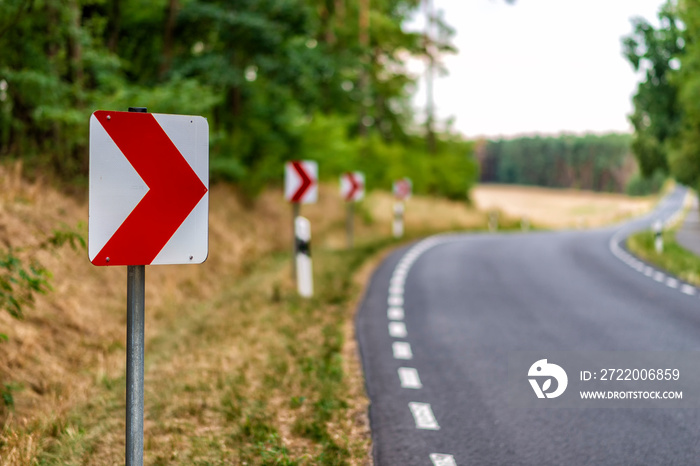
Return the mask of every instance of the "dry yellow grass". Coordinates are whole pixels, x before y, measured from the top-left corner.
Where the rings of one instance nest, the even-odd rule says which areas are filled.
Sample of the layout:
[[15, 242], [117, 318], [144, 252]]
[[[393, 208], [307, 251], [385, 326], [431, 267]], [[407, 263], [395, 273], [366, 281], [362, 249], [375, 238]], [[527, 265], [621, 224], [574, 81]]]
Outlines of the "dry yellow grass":
[[[339, 321], [343, 337], [344, 398], [348, 406], [326, 422], [329, 434], [348, 452], [353, 465], [368, 462], [367, 402], [352, 335], [352, 317], [357, 301], [337, 304], [320, 303], [318, 310], [308, 309], [294, 298], [288, 264], [284, 258], [291, 242], [291, 209], [277, 189], [266, 192], [251, 209], [244, 208], [230, 186], [214, 186], [210, 200], [210, 256], [202, 266], [163, 266], [147, 268], [146, 464], [186, 464], [195, 459], [235, 458], [244, 442], [230, 440], [236, 413], [222, 414], [224, 397], [241, 400], [242, 417], [258, 415], [279, 434], [279, 442], [291, 456], [307, 463], [321, 450], [319, 443], [299, 434], [298, 420], [314, 413], [309, 403], [290, 409], [289, 396], [307, 390], [299, 385], [307, 377], [292, 359], [277, 360], [275, 355], [288, 353], [291, 340], [311, 357], [329, 336], [324, 334]], [[0, 465], [28, 464], [39, 459], [50, 464], [113, 464], [123, 461], [124, 414], [125, 268], [93, 268], [84, 252], [64, 247], [57, 250], [30, 253], [53, 273], [51, 293], [39, 297], [22, 322], [0, 311], [0, 329], [9, 336], [0, 353], [0, 383], [20, 384], [14, 394], [15, 408], [0, 415]], [[42, 183], [27, 183], [21, 176], [21, 166], [0, 169], [0, 246], [22, 248], [40, 243], [56, 227], [77, 228], [86, 236], [87, 203], [63, 195]], [[340, 250], [345, 247], [344, 225], [345, 207], [338, 199], [336, 186], [322, 186], [318, 205], [302, 206], [302, 213], [312, 221], [314, 249]], [[375, 193], [357, 209], [356, 241], [366, 244], [389, 235], [391, 215], [391, 195]], [[445, 227], [471, 228], [484, 219], [461, 204], [446, 202], [443, 208], [450, 212]], [[418, 212], [425, 200], [416, 199], [407, 217], [407, 228], [427, 229], [432, 217]], [[297, 329], [294, 314], [313, 313], [314, 325]], [[285, 365], [289, 366], [278, 390], [265, 382]], [[319, 270], [335, 287], [344, 271], [325, 272], [320, 264]], [[263, 400], [267, 407], [255, 412], [255, 401]]]
[[605, 194], [586, 191], [503, 185], [479, 185], [472, 190], [471, 196], [477, 208], [481, 210], [499, 210], [512, 217], [519, 219], [525, 217], [538, 226], [552, 229], [591, 227], [600, 226], [649, 211], [656, 201], [655, 197], [635, 198], [619, 194]]
[[[363, 381], [354, 340], [352, 317], [372, 265], [359, 269], [354, 285], [348, 278], [348, 261], [366, 258], [345, 253], [345, 206], [339, 201], [336, 186], [322, 186], [318, 204], [301, 207], [312, 223], [318, 297], [308, 303], [296, 298], [290, 278], [291, 209], [278, 189], [266, 192], [252, 208], [243, 207], [230, 186], [213, 186], [210, 201], [210, 255], [205, 265], [148, 267], [146, 274], [146, 385], [145, 464], [240, 463], [258, 464], [263, 455], [289, 460], [289, 464], [313, 464], [326, 455], [341, 455], [351, 464], [368, 464], [370, 446]], [[86, 252], [64, 247], [54, 251], [26, 249], [25, 256], [33, 255], [53, 273], [51, 293], [40, 296], [21, 322], [0, 311], [0, 330], [9, 336], [9, 342], [0, 343], [0, 384], [17, 384], [14, 410], [0, 411], [0, 465], [51, 464], [120, 464], [124, 458], [125, 268], [97, 268], [89, 264]], [[26, 183], [18, 166], [0, 168], [0, 250], [37, 245], [58, 226], [77, 228], [86, 236], [87, 203], [61, 194], [43, 183]], [[416, 196], [407, 203], [407, 231], [426, 233], [444, 229], [485, 228], [486, 215], [459, 202], [442, 201]], [[357, 208], [356, 245], [378, 244], [390, 234], [393, 198], [387, 193], [374, 192]]]

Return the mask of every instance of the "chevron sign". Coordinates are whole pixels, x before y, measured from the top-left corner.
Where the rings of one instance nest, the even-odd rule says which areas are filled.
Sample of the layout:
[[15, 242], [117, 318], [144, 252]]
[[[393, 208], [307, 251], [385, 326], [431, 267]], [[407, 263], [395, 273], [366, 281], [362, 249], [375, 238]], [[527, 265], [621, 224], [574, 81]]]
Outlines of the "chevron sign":
[[304, 204], [317, 202], [318, 192], [318, 164], [314, 161], [292, 161], [285, 164], [285, 199], [292, 203], [300, 203]]
[[88, 249], [90, 261], [97, 266], [200, 263], [208, 256], [208, 123], [204, 117], [192, 116], [106, 111], [97, 111], [90, 117], [89, 148], [89, 222]]
[[365, 190], [365, 178], [363, 172], [346, 172], [340, 176], [340, 194], [343, 199], [348, 202], [356, 202], [361, 200], [364, 198]]
[[412, 181], [406, 177], [395, 181], [393, 185], [393, 190], [395, 197], [399, 200], [406, 200], [410, 198], [412, 193]]

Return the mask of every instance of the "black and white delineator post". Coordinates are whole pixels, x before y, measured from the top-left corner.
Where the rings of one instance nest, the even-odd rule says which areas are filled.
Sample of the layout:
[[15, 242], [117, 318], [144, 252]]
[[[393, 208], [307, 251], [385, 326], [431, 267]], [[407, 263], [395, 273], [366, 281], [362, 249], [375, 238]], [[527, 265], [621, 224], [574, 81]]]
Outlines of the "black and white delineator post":
[[395, 238], [401, 238], [404, 233], [404, 214], [405, 208], [403, 202], [397, 201], [394, 205], [394, 215], [392, 225], [392, 233]]
[[311, 254], [310, 248], [311, 232], [310, 223], [308, 219], [299, 215], [295, 220], [296, 267], [297, 285], [299, 295], [303, 297], [309, 297], [313, 296], [313, 276]]
[[499, 215], [497, 211], [493, 210], [489, 212], [488, 217], [488, 227], [489, 231], [493, 232], [498, 230], [499, 222]]
[[528, 217], [527, 216], [523, 216], [521, 220], [521, 227], [522, 231], [529, 231], [530, 227], [530, 222]]
[[663, 229], [663, 223], [659, 220], [655, 221], [653, 226], [654, 234], [654, 239], [655, 249], [658, 254], [663, 253], [663, 235], [662, 237]]

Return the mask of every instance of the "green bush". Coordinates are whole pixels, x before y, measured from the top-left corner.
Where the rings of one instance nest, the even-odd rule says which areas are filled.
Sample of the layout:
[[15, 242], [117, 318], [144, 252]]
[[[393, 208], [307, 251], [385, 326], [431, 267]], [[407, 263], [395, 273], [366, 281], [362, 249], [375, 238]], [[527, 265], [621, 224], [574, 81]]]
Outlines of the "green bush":
[[626, 187], [626, 194], [634, 196], [642, 196], [657, 193], [662, 187], [666, 179], [666, 177], [662, 171], [656, 170], [651, 177], [645, 178], [639, 173], [630, 179]]

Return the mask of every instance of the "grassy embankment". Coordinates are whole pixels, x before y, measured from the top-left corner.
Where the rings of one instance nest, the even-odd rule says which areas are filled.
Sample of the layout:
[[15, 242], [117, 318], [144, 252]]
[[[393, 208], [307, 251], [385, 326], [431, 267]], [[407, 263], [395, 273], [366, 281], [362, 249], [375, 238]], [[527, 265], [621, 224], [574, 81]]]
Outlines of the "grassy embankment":
[[[630, 236], [626, 243], [628, 249], [639, 257], [663, 269], [689, 283], [700, 286], [700, 258], [680, 245], [676, 240], [676, 234], [682, 223], [683, 215], [680, 221], [662, 233], [663, 241], [663, 249], [662, 253], [657, 253], [655, 247], [655, 236], [652, 230], [642, 231]], [[685, 203], [685, 213], [690, 207], [690, 202]]]
[[[366, 399], [353, 336], [352, 317], [367, 279], [381, 252], [398, 243], [389, 239], [392, 199], [387, 193], [374, 193], [358, 207], [355, 250], [345, 251], [344, 210], [334, 186], [322, 186], [319, 204], [301, 208], [312, 223], [316, 297], [307, 301], [297, 297], [289, 274], [290, 212], [279, 191], [266, 192], [252, 210], [242, 207], [230, 186], [214, 186], [210, 200], [210, 256], [201, 266], [163, 266], [147, 268], [146, 331], [145, 464], [367, 464], [370, 446]], [[0, 344], [0, 386], [11, 389], [14, 407], [0, 407], [0, 464], [120, 464], [124, 459], [125, 339], [125, 269], [91, 267], [84, 252], [65, 247], [52, 251], [37, 251], [34, 256], [53, 273], [51, 293], [40, 296], [21, 322], [0, 311], [0, 332], [8, 333], [9, 341]], [[59, 224], [74, 226], [87, 221], [87, 200], [67, 197], [41, 183], [27, 184], [16, 171], [0, 168], [0, 246], [17, 248], [39, 243]], [[417, 197], [408, 202], [407, 233], [415, 238], [437, 231], [486, 228], [486, 215], [464, 204]]]

